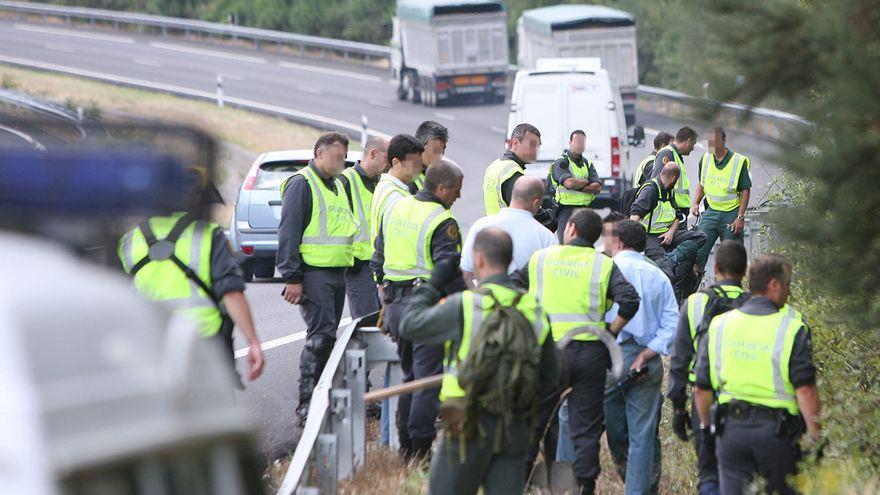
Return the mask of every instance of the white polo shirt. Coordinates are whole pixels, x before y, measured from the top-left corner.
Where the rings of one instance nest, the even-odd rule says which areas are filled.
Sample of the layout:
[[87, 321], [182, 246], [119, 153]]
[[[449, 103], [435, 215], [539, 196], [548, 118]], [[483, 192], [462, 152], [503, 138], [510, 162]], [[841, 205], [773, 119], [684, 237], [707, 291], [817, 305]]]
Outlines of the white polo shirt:
[[539, 222], [534, 219], [531, 213], [525, 210], [510, 208], [504, 208], [494, 215], [483, 217], [476, 221], [467, 234], [462, 250], [461, 267], [463, 271], [473, 272], [473, 246], [476, 235], [482, 230], [488, 227], [499, 227], [510, 235], [513, 245], [513, 258], [508, 270], [511, 273], [527, 265], [530, 258], [535, 251], [558, 244], [557, 237]]

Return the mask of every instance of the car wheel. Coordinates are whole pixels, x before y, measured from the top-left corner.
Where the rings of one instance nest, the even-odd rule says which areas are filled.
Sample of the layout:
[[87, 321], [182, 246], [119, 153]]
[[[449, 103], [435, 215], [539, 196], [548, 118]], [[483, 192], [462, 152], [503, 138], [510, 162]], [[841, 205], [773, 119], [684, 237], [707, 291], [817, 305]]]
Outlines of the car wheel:
[[254, 268], [252, 260], [246, 260], [240, 264], [240, 266], [245, 282], [252, 282], [254, 277]]
[[255, 265], [253, 270], [254, 272], [254, 276], [258, 278], [273, 278], [275, 271], [275, 267], [273, 263], [269, 262], [263, 262]]

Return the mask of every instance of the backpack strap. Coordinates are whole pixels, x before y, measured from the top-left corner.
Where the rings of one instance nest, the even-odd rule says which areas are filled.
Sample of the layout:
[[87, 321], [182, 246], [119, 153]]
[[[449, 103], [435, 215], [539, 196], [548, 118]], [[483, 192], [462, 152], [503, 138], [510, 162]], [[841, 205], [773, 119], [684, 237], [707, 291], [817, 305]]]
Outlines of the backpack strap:
[[198, 286], [212, 301], [217, 308], [222, 312], [221, 301], [200, 277], [187, 265], [176, 256], [173, 249], [174, 245], [187, 227], [197, 219], [190, 213], [186, 213], [178, 219], [167, 236], [161, 240], [157, 239], [151, 227], [148, 219], [140, 223], [138, 227], [145, 239], [150, 249], [149, 253], [136, 263], [130, 271], [130, 276], [134, 277], [144, 266], [153, 261], [170, 260], [182, 271], [187, 278]]

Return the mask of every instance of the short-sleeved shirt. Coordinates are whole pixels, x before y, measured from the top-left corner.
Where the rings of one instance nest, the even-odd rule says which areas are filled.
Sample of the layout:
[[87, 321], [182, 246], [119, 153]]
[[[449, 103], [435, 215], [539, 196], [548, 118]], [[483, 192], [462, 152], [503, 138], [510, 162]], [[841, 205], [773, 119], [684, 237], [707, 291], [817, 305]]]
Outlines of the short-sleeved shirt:
[[[738, 179], [736, 188], [739, 193], [747, 189], [751, 189], [752, 185], [749, 171], [750, 169], [750, 160], [746, 157]], [[716, 162], [716, 167], [720, 170], [722, 170], [729, 164], [734, 153], [728, 149], [724, 157], [720, 162]], [[703, 160], [701, 159], [698, 166], [698, 177], [702, 178], [702, 166]], [[706, 153], [712, 156], [714, 161], [714, 153]]]
[[512, 240], [513, 248], [513, 259], [507, 272], [511, 273], [527, 265], [532, 254], [537, 250], [557, 244], [557, 237], [533, 217], [531, 213], [525, 210], [510, 208], [502, 208], [499, 213], [481, 218], [475, 222], [469, 231], [462, 249], [461, 268], [465, 271], [474, 272], [472, 251], [475, 237], [482, 230], [489, 227], [499, 227], [509, 234]]
[[[789, 362], [789, 379], [794, 388], [816, 384], [816, 370], [812, 357], [812, 340], [808, 329], [805, 324], [797, 331]], [[707, 391], [712, 389], [708, 348], [708, 338], [700, 338], [697, 361], [695, 366], [696, 386]], [[753, 296], [738, 309], [748, 315], [769, 315], [779, 311], [772, 301], [762, 296]]]

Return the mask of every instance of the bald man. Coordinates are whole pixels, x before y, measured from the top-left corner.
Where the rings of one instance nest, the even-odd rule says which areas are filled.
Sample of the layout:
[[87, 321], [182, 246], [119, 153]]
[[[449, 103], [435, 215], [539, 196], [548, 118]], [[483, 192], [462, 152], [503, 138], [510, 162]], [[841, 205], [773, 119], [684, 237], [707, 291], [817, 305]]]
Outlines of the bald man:
[[475, 289], [473, 259], [473, 247], [476, 234], [489, 227], [498, 227], [508, 233], [513, 243], [513, 256], [507, 273], [512, 273], [527, 264], [531, 256], [535, 251], [557, 244], [557, 237], [533, 217], [541, 207], [545, 190], [544, 181], [534, 176], [521, 176], [515, 181], [512, 193], [510, 206], [502, 209], [496, 214], [484, 217], [478, 220], [469, 231], [463, 247], [461, 266], [465, 282], [469, 289]]

